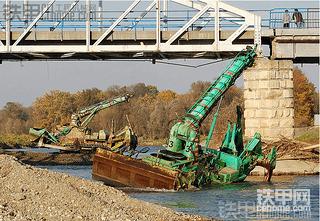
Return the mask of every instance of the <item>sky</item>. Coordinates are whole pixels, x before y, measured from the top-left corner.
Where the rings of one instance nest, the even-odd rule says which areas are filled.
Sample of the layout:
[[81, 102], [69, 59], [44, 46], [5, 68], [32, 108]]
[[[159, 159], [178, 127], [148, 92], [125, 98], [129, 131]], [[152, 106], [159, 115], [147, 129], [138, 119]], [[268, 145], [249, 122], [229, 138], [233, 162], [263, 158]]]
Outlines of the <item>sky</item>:
[[[159, 91], [170, 89], [176, 93], [183, 94], [189, 91], [191, 83], [198, 81], [212, 81], [220, 74], [230, 61], [229, 60], [197, 68], [191, 68], [180, 66], [157, 63], [153, 64], [148, 61], [32, 61], [12, 62], [4, 61], [0, 66], [0, 110], [8, 102], [18, 102], [22, 104], [26, 107], [30, 106], [36, 99], [36, 97], [40, 97], [52, 90], [68, 91], [72, 93], [86, 89], [95, 87], [106, 91], [111, 85], [128, 86], [138, 83], [145, 83], [145, 85], [156, 85]], [[273, 2], [267, 1], [224, 1], [228, 3], [244, 9], [267, 9], [287, 7], [298, 8], [319, 7], [319, 1], [277, 1]], [[316, 64], [296, 64], [293, 66], [298, 66], [319, 91], [319, 66]], [[187, 65], [195, 65], [210, 62], [213, 60], [178, 60], [169, 62]], [[243, 79], [239, 78], [235, 84], [239, 87], [243, 87]], [[268, 54], [268, 49], [264, 46], [264, 54]]]

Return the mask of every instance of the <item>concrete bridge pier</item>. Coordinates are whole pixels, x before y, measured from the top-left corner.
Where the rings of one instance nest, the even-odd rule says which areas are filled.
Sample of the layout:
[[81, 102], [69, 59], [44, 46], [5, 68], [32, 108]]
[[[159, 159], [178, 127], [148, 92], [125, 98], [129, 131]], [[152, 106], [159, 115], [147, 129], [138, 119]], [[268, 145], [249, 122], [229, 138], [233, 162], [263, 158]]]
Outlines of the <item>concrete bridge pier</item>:
[[263, 139], [278, 139], [280, 134], [288, 138], [293, 138], [294, 134], [294, 109], [293, 86], [293, 60], [269, 60], [268, 58], [258, 57], [255, 61], [253, 66], [244, 71], [244, 87], [245, 109], [244, 113], [245, 121], [245, 136], [249, 138], [254, 136], [256, 132], [260, 133]]

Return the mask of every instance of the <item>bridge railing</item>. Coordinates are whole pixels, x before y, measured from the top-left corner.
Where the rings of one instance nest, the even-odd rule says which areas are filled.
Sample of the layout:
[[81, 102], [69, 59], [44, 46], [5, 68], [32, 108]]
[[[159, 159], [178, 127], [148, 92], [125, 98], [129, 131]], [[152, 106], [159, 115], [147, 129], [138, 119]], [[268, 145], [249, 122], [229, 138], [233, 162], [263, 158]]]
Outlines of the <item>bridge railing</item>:
[[[73, 17], [68, 16], [64, 19], [60, 20], [53, 16], [52, 12], [48, 12], [45, 16], [38, 21], [35, 28], [40, 31], [57, 30], [61, 31], [72, 30], [82, 30], [86, 28], [86, 19], [81, 17]], [[114, 30], [123, 31], [130, 29], [145, 31], [156, 28], [156, 17], [155, 12], [149, 12], [147, 16], [140, 19], [139, 15], [145, 11], [134, 11], [117, 26]], [[171, 16], [162, 16], [161, 21], [161, 28], [165, 28], [172, 31], [180, 28], [194, 16], [199, 11], [195, 10], [172, 10], [168, 11], [162, 11], [161, 14], [168, 14]], [[124, 11], [91, 11], [90, 22], [91, 30], [100, 29], [108, 29]], [[220, 21], [220, 28], [227, 28], [231, 29], [240, 27], [245, 20], [241, 17], [235, 18], [224, 18], [222, 17]], [[208, 16], [204, 16], [199, 19], [191, 26], [191, 30], [201, 27], [207, 30], [214, 29], [214, 18]], [[22, 31], [28, 27], [28, 25], [32, 23], [33, 19], [24, 19], [17, 17], [13, 17], [11, 20], [11, 29], [17, 31]], [[0, 17], [0, 29], [6, 30], [6, 19], [3, 13]], [[99, 13], [102, 15], [100, 19], [95, 15]], [[74, 13], [80, 13], [75, 11]], [[204, 26], [203, 23], [207, 23]]]
[[[270, 10], [269, 27], [271, 29], [279, 29], [290, 28], [288, 29], [298, 28], [293, 17], [294, 12], [295, 14], [295, 9], [299, 9], [297, 11], [301, 13], [303, 20], [301, 29], [302, 28], [319, 28], [320, 24], [319, 13], [319, 8], [278, 8]], [[285, 13], [289, 13], [290, 19], [289, 27], [284, 27], [284, 23], [283, 20]], [[284, 11], [288, 9], [288, 12]]]
[[[74, 9], [63, 19], [58, 19], [63, 15], [53, 11], [49, 11], [35, 24], [34, 31], [72, 31], [82, 31], [86, 29], [86, 20], [85, 11], [78, 11]], [[146, 15], [141, 18], [141, 15], [146, 11], [134, 10], [116, 26], [115, 31], [124, 31], [128, 30], [141, 31], [155, 30], [156, 26], [156, 11], [149, 11]], [[290, 17], [289, 28], [297, 28], [292, 16], [294, 12], [294, 8], [279, 8], [269, 10], [253, 10], [250, 12], [262, 15], [262, 28], [279, 29], [285, 28], [282, 21], [286, 9], [287, 9]], [[168, 10], [166, 11], [161, 11], [161, 30], [175, 31], [179, 29], [193, 17], [199, 10]], [[104, 11], [90, 10], [90, 27], [91, 31], [104, 31], [114, 24], [117, 19], [124, 11]], [[298, 8], [303, 18], [303, 28], [319, 28], [319, 8]], [[210, 16], [210, 10], [206, 14], [201, 17], [189, 27], [188, 31], [197, 30], [215, 30], [215, 18]], [[24, 19], [22, 15], [18, 16], [15, 11], [11, 11], [10, 20], [10, 27], [12, 31], [23, 31], [32, 23], [34, 18]], [[246, 21], [240, 16], [238, 17], [220, 17], [219, 25], [222, 30], [234, 30], [240, 27]], [[0, 29], [6, 30], [6, 13], [0, 13]], [[41, 11], [33, 12], [35, 15]]]
[[[79, 31], [86, 29], [86, 21], [85, 16], [72, 16], [72, 13], [64, 18], [63, 20], [57, 19], [57, 15], [53, 12], [47, 12], [37, 23], [34, 30], [41, 31], [47, 31], [51, 30], [64, 31], [70, 30]], [[121, 31], [130, 30], [143, 31], [154, 30], [156, 27], [156, 15], [155, 11], [150, 11], [147, 16], [140, 18], [138, 17], [145, 12], [136, 10], [131, 12], [129, 16], [122, 20], [120, 24], [116, 26], [115, 31]], [[198, 10], [168, 10], [166, 11], [161, 11], [161, 28], [171, 31], [179, 30], [182, 26], [193, 18], [198, 12]], [[124, 11], [90, 11], [90, 25], [91, 31], [105, 30], [112, 26], [117, 19]], [[190, 26], [189, 30], [214, 30], [215, 26], [215, 19], [207, 14], [201, 17]], [[220, 28], [232, 30], [240, 27], [245, 22], [245, 18], [240, 17], [220, 17]], [[28, 27], [33, 21], [32, 19], [23, 19], [19, 17], [13, 17], [11, 16], [11, 30], [18, 31], [22, 31]], [[0, 17], [0, 29], [6, 30], [6, 18], [4, 12]], [[78, 15], [80, 12], [73, 11]], [[165, 13], [168, 16], [164, 16]]]

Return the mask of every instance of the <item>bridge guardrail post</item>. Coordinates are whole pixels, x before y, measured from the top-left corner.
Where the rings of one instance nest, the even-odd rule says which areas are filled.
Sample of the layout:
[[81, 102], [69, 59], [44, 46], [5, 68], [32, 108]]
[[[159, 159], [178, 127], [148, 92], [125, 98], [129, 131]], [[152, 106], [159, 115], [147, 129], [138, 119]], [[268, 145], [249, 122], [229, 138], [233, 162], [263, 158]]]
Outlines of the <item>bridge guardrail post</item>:
[[6, 3], [6, 49], [8, 53], [10, 50], [10, 34], [11, 30], [10, 29], [11, 25], [10, 12], [10, 0], [7, 0]]

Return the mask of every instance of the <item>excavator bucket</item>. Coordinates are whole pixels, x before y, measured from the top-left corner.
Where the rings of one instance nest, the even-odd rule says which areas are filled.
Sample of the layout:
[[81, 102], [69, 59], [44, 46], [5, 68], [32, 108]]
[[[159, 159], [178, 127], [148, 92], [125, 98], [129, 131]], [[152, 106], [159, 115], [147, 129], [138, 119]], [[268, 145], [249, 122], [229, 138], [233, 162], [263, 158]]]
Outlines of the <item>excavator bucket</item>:
[[29, 131], [29, 138], [31, 142], [35, 142], [39, 140], [41, 136], [42, 137], [43, 136], [46, 130], [47, 129], [42, 129], [30, 128]]
[[47, 139], [47, 140], [56, 144], [59, 143], [57, 139], [49, 132], [44, 128], [45, 129], [30, 128], [29, 131], [29, 138], [31, 142], [43, 141], [43, 139]]

